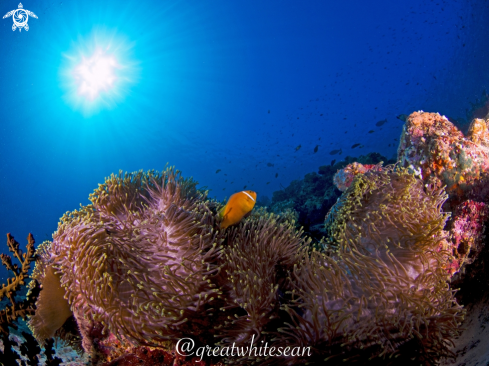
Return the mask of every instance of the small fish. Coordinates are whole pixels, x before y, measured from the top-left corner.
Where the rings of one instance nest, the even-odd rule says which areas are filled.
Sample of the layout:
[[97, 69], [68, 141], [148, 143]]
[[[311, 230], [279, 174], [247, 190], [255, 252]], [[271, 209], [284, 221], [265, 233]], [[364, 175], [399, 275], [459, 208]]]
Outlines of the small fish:
[[271, 163], [267, 163], [268, 168], [269, 167], [273, 167], [275, 165]]
[[249, 190], [235, 193], [229, 199], [225, 206], [220, 210], [219, 215], [222, 221], [221, 220], [220, 229], [225, 229], [230, 226], [239, 223], [245, 215], [249, 214], [252, 210], [256, 202], [257, 193]]
[[336, 160], [337, 159], [334, 159], [332, 160], [330, 165], [333, 166], [335, 164]]
[[266, 183], [267, 185], [271, 183], [269, 182]]
[[341, 149], [337, 149], [339, 150], [334, 150], [330, 151], [330, 155], [335, 155], [339, 153], [341, 154]]
[[278, 173], [276, 173], [275, 176], [276, 179], [278, 177]]
[[370, 133], [368, 134], [376, 132], [373, 130], [371, 130], [367, 132]]
[[270, 110], [268, 110], [268, 114], [270, 114]]
[[317, 153], [318, 151], [318, 147], [321, 145], [316, 145], [316, 147], [314, 149], [314, 153]]
[[301, 145], [298, 145], [295, 149], [296, 153], [301, 147]]
[[381, 126], [385, 124], [386, 122], [387, 124], [387, 119], [379, 121], [376, 123], [376, 126], [380, 127]]
[[401, 114], [397, 116], [396, 117], [396, 118], [404, 122], [406, 122], [406, 121], [408, 117], [409, 116], [405, 114]]
[[352, 146], [351, 148], [353, 149], [361, 145], [359, 144], [361, 143], [357, 143], [353, 145]]
[[218, 169], [217, 171], [216, 169], [216, 174], [220, 172], [221, 170], [222, 169]]

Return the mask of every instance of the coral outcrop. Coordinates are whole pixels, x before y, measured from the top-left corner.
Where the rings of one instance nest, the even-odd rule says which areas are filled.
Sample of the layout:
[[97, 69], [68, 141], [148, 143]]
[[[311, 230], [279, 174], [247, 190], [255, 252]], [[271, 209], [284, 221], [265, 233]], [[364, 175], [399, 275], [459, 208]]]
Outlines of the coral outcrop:
[[[272, 212], [279, 213], [283, 212], [287, 209], [291, 209], [297, 212], [298, 216], [297, 221], [298, 225], [303, 227], [305, 232], [318, 242], [325, 234], [323, 229], [325, 216], [341, 195], [341, 190], [334, 186], [334, 176], [342, 169], [353, 163], [361, 164], [368, 167], [383, 162], [386, 164], [392, 164], [396, 162], [385, 157], [377, 153], [371, 153], [364, 156], [363, 155], [356, 158], [347, 156], [341, 161], [333, 165], [328, 165], [320, 166], [317, 173], [314, 172], [306, 174], [303, 180], [296, 180], [291, 182], [289, 186], [273, 193], [272, 203], [268, 206]], [[350, 185], [354, 175], [348, 175], [348, 180]]]
[[459, 271], [462, 265], [471, 265], [479, 255], [484, 247], [484, 238], [485, 226], [489, 216], [489, 207], [483, 202], [475, 202], [471, 200], [467, 200], [458, 205], [453, 213], [453, 218], [450, 222], [448, 228], [451, 235], [451, 239], [453, 243], [455, 259], [451, 264], [451, 273], [454, 274]]
[[487, 126], [487, 121], [480, 119], [475, 119], [471, 124], [468, 135], [464, 136], [447, 118], [436, 113], [414, 112], [408, 118], [403, 130], [398, 151], [398, 159], [402, 166], [408, 167], [426, 182], [434, 182], [445, 186], [450, 198], [448, 202], [452, 207], [467, 199], [481, 201], [485, 199], [489, 191], [486, 186], [489, 176], [489, 144]]
[[[426, 113], [421, 111], [412, 113], [408, 118], [404, 127], [398, 151], [398, 157], [400, 164], [410, 169], [426, 183], [446, 188], [449, 198], [445, 204], [444, 209], [453, 213], [448, 226], [451, 230], [452, 252], [456, 260], [451, 264], [450, 271], [458, 277], [463, 275], [465, 265], [472, 263], [481, 249], [480, 244], [480, 239], [484, 233], [487, 213], [485, 205], [489, 200], [489, 139], [488, 120], [475, 118], [471, 123], [466, 136], [445, 117], [435, 113]], [[460, 234], [460, 230], [469, 230], [464, 237]]]
[[368, 164], [364, 165], [358, 162], [354, 162], [349, 164], [344, 168], [340, 170], [334, 175], [333, 180], [334, 184], [339, 190], [343, 192], [350, 186], [353, 181], [354, 177], [359, 174], [364, 174], [369, 170], [378, 166], [373, 164]]

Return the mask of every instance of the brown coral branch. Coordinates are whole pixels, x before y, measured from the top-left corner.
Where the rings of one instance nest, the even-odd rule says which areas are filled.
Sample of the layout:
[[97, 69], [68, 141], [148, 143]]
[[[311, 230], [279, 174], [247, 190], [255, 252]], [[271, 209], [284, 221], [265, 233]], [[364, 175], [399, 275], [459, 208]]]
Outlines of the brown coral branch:
[[0, 311], [0, 332], [8, 336], [9, 332], [8, 327], [12, 327], [16, 330], [15, 320], [19, 317], [25, 320], [28, 316], [34, 313], [35, 303], [39, 290], [38, 285], [34, 283], [30, 285], [32, 291], [30, 292], [25, 300], [17, 303], [14, 299], [16, 293], [21, 287], [25, 285], [25, 280], [29, 277], [28, 273], [30, 269], [30, 263], [36, 259], [34, 245], [35, 241], [31, 233], [27, 236], [28, 243], [26, 247], [27, 252], [23, 254], [19, 247], [19, 244], [9, 232], [7, 235], [7, 244], [10, 250], [21, 264], [21, 268], [16, 264], [12, 264], [12, 260], [10, 256], [4, 254], [0, 254], [1, 262], [6, 268], [14, 273], [14, 277], [7, 278], [7, 284], [2, 284], [0, 291], [0, 301], [3, 297], [7, 297], [10, 301], [10, 305]]

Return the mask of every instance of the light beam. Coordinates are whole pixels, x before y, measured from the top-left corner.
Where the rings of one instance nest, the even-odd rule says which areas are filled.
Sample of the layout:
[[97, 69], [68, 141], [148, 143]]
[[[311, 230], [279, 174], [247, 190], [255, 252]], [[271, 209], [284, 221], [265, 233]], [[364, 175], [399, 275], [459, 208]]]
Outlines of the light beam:
[[113, 56], [104, 54], [101, 50], [97, 50], [91, 57], [87, 58], [83, 57], [82, 62], [74, 69], [74, 77], [78, 84], [78, 93], [87, 97], [91, 100], [93, 100], [98, 96], [100, 92], [108, 91], [113, 86], [116, 79], [115, 69], [118, 67], [116, 60]]

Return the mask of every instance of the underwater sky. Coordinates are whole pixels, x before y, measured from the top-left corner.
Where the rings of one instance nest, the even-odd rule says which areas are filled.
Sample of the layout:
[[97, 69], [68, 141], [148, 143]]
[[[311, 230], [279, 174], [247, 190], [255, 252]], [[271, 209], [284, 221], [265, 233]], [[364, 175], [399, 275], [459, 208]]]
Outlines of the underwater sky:
[[[389, 158], [395, 156], [403, 122], [395, 116], [419, 110], [438, 112], [463, 123], [469, 111], [489, 87], [489, 0], [460, 1], [422, 0], [268, 1], [191, 0], [123, 1], [26, 0], [21, 5], [39, 18], [28, 17], [29, 30], [12, 30], [14, 15], [0, 21], [0, 252], [7, 252], [5, 233], [11, 232], [23, 247], [30, 231], [38, 243], [51, 238], [63, 213], [89, 203], [88, 195], [112, 173], [151, 169], [162, 170], [167, 162], [210, 189], [210, 196], [221, 200], [246, 186], [262, 198], [332, 161], [376, 151]], [[0, 11], [2, 16], [19, 7], [17, 1], [1, 0]], [[17, 22], [22, 22], [23, 12], [16, 12]]]

